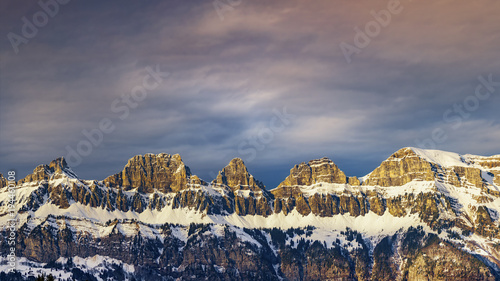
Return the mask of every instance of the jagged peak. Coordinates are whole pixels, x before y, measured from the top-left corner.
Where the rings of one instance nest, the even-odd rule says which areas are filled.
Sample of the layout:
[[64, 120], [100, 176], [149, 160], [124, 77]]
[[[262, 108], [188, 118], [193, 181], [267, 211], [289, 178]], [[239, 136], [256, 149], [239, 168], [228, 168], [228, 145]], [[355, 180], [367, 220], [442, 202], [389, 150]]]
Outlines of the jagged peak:
[[53, 160], [47, 165], [45, 164], [39, 165], [34, 169], [32, 173], [28, 175], [24, 178], [19, 181], [19, 184], [30, 182], [38, 182], [44, 180], [56, 179], [64, 177], [73, 178], [78, 178], [76, 174], [74, 173], [68, 165], [64, 157], [60, 157]]
[[61, 173], [65, 170], [69, 168], [65, 159], [63, 158], [65, 157], [60, 157], [50, 162], [49, 167], [52, 170], [57, 173], [57, 172]]
[[231, 188], [233, 191], [241, 189], [258, 190], [264, 190], [265, 186], [259, 181], [254, 178], [254, 176], [249, 173], [247, 168], [241, 158], [234, 158], [218, 173], [217, 178], [212, 181], [212, 184], [221, 185], [225, 185]]
[[3, 187], [7, 186], [7, 179], [2, 175], [4, 174], [0, 173], [0, 190], [4, 188]]
[[48, 165], [44, 164], [37, 166], [37, 168], [35, 168], [35, 170], [40, 167], [44, 167], [43, 168], [48, 170], [49, 173], [62, 173], [69, 169], [70, 169], [64, 157], [58, 157], [50, 162]]

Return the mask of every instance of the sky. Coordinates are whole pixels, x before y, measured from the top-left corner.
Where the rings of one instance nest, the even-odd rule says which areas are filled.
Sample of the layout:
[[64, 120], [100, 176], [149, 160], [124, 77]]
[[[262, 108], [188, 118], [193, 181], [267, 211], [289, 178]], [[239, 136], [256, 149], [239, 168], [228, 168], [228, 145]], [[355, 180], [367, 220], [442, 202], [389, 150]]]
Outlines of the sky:
[[122, 170], [130, 157], [147, 153], [178, 153], [193, 173], [210, 182], [233, 157], [242, 158], [252, 174], [270, 189], [276, 187], [288, 174], [293, 165], [322, 157], [331, 158], [348, 176], [362, 176], [370, 172], [396, 150], [409, 146], [483, 155], [500, 154], [500, 126], [498, 122], [500, 101], [500, 2], [492, 0], [464, 1], [360, 0], [302, 1], [278, 0], [106, 1], [49, 0], [31, 1], [2, 0], [0, 6], [0, 174], [15, 169], [20, 180], [38, 166], [63, 155], [80, 178], [101, 180]]

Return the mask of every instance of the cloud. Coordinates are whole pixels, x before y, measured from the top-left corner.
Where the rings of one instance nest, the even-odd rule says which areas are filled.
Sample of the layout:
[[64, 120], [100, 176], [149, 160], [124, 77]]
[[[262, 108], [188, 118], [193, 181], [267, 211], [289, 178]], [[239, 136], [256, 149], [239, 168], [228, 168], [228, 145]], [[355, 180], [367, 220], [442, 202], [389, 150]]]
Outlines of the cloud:
[[[193, 172], [208, 180], [233, 157], [249, 157], [238, 152], [238, 146], [268, 127], [276, 109], [286, 108], [295, 118], [247, 164], [270, 188], [279, 183], [293, 164], [324, 156], [332, 157], [350, 175], [363, 175], [396, 150], [405, 146], [415, 146], [415, 140], [429, 137], [435, 127], [448, 127], [442, 116], [445, 111], [474, 92], [478, 76], [491, 73], [500, 80], [498, 49], [500, 38], [498, 32], [500, 3], [486, 0], [458, 5], [456, 1], [442, 0], [429, 3], [401, 0], [403, 12], [392, 16], [390, 24], [348, 63], [338, 45], [343, 42], [353, 43], [356, 26], [362, 28], [373, 19], [371, 12], [386, 9], [388, 1], [244, 1], [220, 18], [210, 1], [151, 1], [151, 2], [121, 1], [119, 6], [99, 1], [71, 2], [15, 55], [6, 40], [0, 51], [2, 62], [0, 66], [0, 142], [1, 172], [15, 166], [22, 174], [65, 153], [66, 145], [75, 146], [83, 137], [81, 130], [95, 128], [103, 117], [112, 119], [116, 128], [75, 170], [84, 177], [101, 179], [120, 170], [130, 156], [152, 152], [180, 153]], [[493, 123], [500, 100], [497, 94], [483, 104], [459, 130], [451, 130], [447, 141], [439, 145], [440, 149], [483, 154], [499, 154], [497, 125]], [[129, 94], [132, 88], [142, 82], [146, 67], [157, 65], [171, 74], [122, 120], [109, 108], [113, 101]], [[16, 1], [3, 1], [0, 31], [4, 35], [11, 31], [19, 32], [22, 24], [21, 17], [36, 12], [37, 6]]]

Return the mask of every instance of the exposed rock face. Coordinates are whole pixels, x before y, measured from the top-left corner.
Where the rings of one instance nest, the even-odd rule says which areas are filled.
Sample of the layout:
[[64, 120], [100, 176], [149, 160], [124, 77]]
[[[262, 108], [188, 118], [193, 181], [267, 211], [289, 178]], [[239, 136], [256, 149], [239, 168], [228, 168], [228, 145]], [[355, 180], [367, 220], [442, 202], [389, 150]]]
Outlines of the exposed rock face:
[[484, 187], [484, 180], [482, 176], [481, 170], [476, 168], [462, 167], [453, 167], [446, 170], [447, 181], [456, 186], [466, 186], [470, 184], [477, 187], [482, 188]]
[[61, 157], [57, 159], [52, 161], [51, 161], [49, 165], [39, 165], [34, 169], [32, 174], [27, 175], [25, 178], [20, 180], [19, 183], [20, 184], [31, 182], [39, 182], [44, 180], [60, 178], [65, 173], [74, 176], [74, 174], [69, 170], [65, 158]]
[[272, 214], [271, 202], [272, 196], [269, 192], [265, 190], [265, 186], [259, 181], [254, 178], [248, 171], [243, 161], [239, 157], [231, 160], [229, 164], [220, 171], [216, 179], [212, 181], [212, 185], [224, 188], [227, 187], [231, 190], [229, 197], [224, 197], [227, 203], [228, 211], [233, 211], [239, 215], [258, 215], [267, 216]]
[[50, 172], [48, 170], [48, 166], [46, 165], [39, 165], [34, 169], [32, 174], [27, 175], [25, 178], [20, 180], [19, 183], [20, 184], [31, 182], [38, 182], [40, 181], [49, 179]]
[[474, 163], [479, 165], [487, 169], [495, 169], [500, 170], [500, 155], [493, 156], [489, 157], [480, 157], [467, 155], [470, 157], [472, 157], [472, 159], [471, 159]]
[[359, 179], [355, 176], [353, 177], [349, 177], [348, 182], [349, 184], [353, 186], [357, 186], [361, 185], [361, 183]]
[[189, 179], [189, 184], [193, 186], [194, 185], [206, 185], [207, 183], [199, 178], [199, 177], [195, 175], [191, 175], [191, 177]]
[[184, 190], [186, 191], [179, 192], [174, 196], [172, 204], [172, 208], [177, 209], [187, 208], [193, 210], [203, 212], [209, 214], [229, 214], [234, 213], [234, 201], [227, 197], [211, 196], [205, 193], [200, 190], [197, 191], [193, 190]]
[[232, 191], [241, 190], [261, 191], [265, 189], [265, 186], [259, 181], [254, 178], [248, 171], [242, 159], [236, 158], [231, 160], [229, 164], [220, 171], [216, 179], [211, 183], [218, 185], [225, 185], [231, 187]]
[[125, 190], [129, 190], [137, 188], [141, 193], [151, 193], [157, 190], [161, 192], [176, 192], [185, 188], [191, 174], [189, 168], [185, 166], [181, 158], [178, 154], [172, 155], [162, 153], [157, 155], [151, 154], [147, 154], [143, 156], [136, 156], [130, 159], [122, 172], [109, 177], [104, 180], [104, 183], [112, 187], [121, 187]]
[[0, 190], [7, 186], [8, 185], [7, 180], [8, 179], [4, 178], [2, 174], [0, 172]]
[[363, 185], [378, 186], [388, 187], [389, 186], [401, 186], [415, 179], [426, 181], [432, 181], [435, 177], [434, 167], [428, 162], [420, 158], [414, 151], [409, 148], [405, 148], [398, 151], [392, 155], [386, 160], [367, 177], [363, 183]]
[[59, 174], [63, 173], [64, 170], [68, 169], [68, 166], [64, 158], [62, 157], [58, 158], [58, 159], [51, 161], [48, 167], [51, 173], [55, 173]]
[[[290, 170], [290, 175], [277, 187], [286, 186], [307, 185], [311, 185], [322, 182], [327, 183], [336, 183], [343, 184], [347, 183], [348, 179], [344, 173], [331, 160], [327, 158], [321, 158], [323, 159], [312, 160], [307, 163], [303, 163], [296, 165]], [[355, 179], [352, 180], [355, 182]]]
[[491, 156], [489, 157], [467, 155], [470, 157], [470, 161], [477, 165], [478, 165], [484, 168], [490, 172], [493, 176], [493, 182], [498, 186], [500, 186], [500, 155]]
[[272, 191], [275, 197], [274, 206], [274, 212], [278, 213], [282, 212], [286, 215], [295, 209], [301, 214], [305, 216], [311, 213], [323, 217], [331, 217], [335, 215], [348, 213], [353, 217], [363, 216], [369, 212], [369, 206], [366, 195], [361, 194], [358, 196], [354, 194], [344, 194], [340, 195], [326, 194], [314, 194], [313, 196], [307, 197], [296, 187], [281, 187]]
[[[348, 214], [353, 217], [364, 216], [370, 211], [381, 216], [387, 211], [393, 216], [398, 217], [403, 217], [410, 214], [418, 214], [421, 220], [435, 230], [447, 223], [440, 220], [440, 210], [446, 210], [452, 213], [454, 212], [449, 199], [433, 192], [414, 194], [410, 193], [403, 196], [384, 198], [381, 194], [374, 192], [354, 194], [345, 191], [341, 194], [317, 194], [307, 197], [297, 187], [293, 188], [287, 188], [283, 187], [272, 191], [275, 197], [274, 206], [274, 212], [277, 213], [283, 212], [286, 216], [295, 209], [300, 214], [306, 216], [312, 214], [322, 217], [332, 217], [336, 215]], [[484, 228], [482, 220], [481, 223], [477, 222], [478, 230]]]
[[299, 213], [305, 216], [311, 214], [317, 215], [323, 217], [330, 217], [341, 214], [347, 213], [354, 217], [363, 216], [371, 210], [381, 215], [385, 212], [385, 204], [381, 198], [369, 198], [372, 196], [379, 196], [375, 193], [370, 195], [363, 193], [354, 193], [347, 191], [337, 194], [333, 193], [327, 194], [321, 194], [317, 193], [309, 196], [308, 186], [313, 186], [321, 191], [323, 184], [327, 188], [328, 184], [349, 184], [353, 186], [360, 186], [360, 180], [356, 177], [346, 177], [344, 173], [330, 160], [326, 158], [316, 160], [312, 160], [307, 163], [302, 163], [293, 167], [290, 171], [290, 175], [275, 189], [271, 191], [275, 198], [274, 207], [274, 212], [287, 214], [291, 212], [295, 209]]
[[[436, 163], [430, 162], [424, 159], [420, 156], [411, 148], [403, 148], [392, 155], [386, 160], [382, 162], [382, 164], [366, 177], [363, 183], [364, 186], [380, 186], [384, 187], [395, 186], [401, 186], [414, 180], [427, 181], [432, 181], [436, 180], [452, 184], [456, 186], [462, 186], [466, 187], [471, 185], [480, 188], [485, 188], [485, 181], [482, 177], [482, 173], [479, 168], [459, 166], [444, 167]], [[485, 166], [492, 165], [491, 162], [482, 162]]]
[[380, 216], [381, 216], [385, 213], [387, 205], [386, 200], [380, 195], [375, 193], [373, 194], [367, 194], [369, 202], [369, 207], [371, 211]]

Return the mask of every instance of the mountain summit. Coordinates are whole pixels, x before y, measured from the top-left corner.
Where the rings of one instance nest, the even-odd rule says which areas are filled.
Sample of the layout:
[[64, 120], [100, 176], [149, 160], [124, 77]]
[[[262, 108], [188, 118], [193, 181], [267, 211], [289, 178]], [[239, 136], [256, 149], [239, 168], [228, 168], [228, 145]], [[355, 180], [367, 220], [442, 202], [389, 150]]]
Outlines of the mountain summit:
[[155, 191], [166, 192], [177, 192], [184, 188], [189, 181], [191, 174], [190, 170], [183, 162], [179, 154], [171, 155], [163, 153], [155, 155], [155, 154], [138, 155], [130, 159], [124, 168], [120, 173], [107, 177], [103, 182], [107, 185], [113, 187], [121, 187], [125, 190], [129, 190], [136, 189], [143, 193], [151, 193]]
[[261, 191], [265, 189], [265, 186], [259, 181], [254, 178], [248, 171], [242, 159], [238, 158], [235, 158], [230, 161], [230, 163], [220, 171], [217, 177], [212, 183], [218, 185], [226, 185], [230, 187], [233, 191], [238, 190], [242, 190]]
[[338, 183], [343, 184], [348, 182], [348, 179], [342, 171], [328, 158], [324, 157], [324, 158], [309, 161], [307, 164], [303, 162], [302, 164], [296, 165], [290, 170], [290, 175], [278, 186], [310, 185], [320, 182], [331, 183]]

